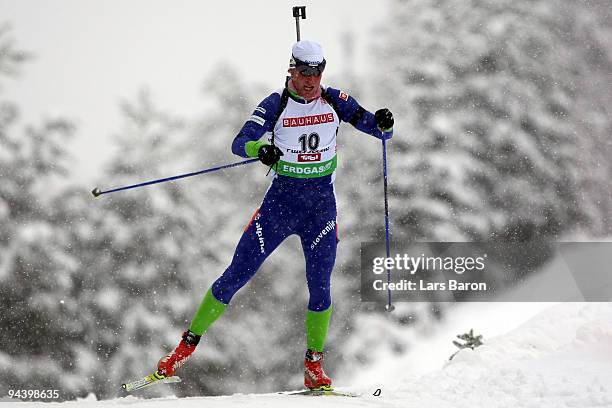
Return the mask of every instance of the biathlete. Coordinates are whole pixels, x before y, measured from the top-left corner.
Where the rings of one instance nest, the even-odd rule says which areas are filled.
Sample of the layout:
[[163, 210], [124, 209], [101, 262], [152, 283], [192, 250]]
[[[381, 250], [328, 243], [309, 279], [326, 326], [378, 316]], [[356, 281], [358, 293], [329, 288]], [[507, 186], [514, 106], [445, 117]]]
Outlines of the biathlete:
[[[374, 115], [361, 107], [357, 101], [346, 93], [320, 84], [326, 63], [321, 46], [313, 41], [300, 41], [294, 44], [285, 88], [275, 91], [259, 104], [233, 141], [232, 152], [242, 157], [258, 157], [262, 163], [272, 168], [275, 174], [261, 205], [246, 228], [237, 246], [230, 265], [208, 290], [178, 346], [158, 362], [158, 374], [172, 377], [194, 351], [201, 337], [225, 310], [235, 293], [251, 279], [264, 261], [284, 239], [295, 233], [300, 237], [306, 261], [306, 277], [310, 297], [306, 314], [306, 332], [307, 348], [304, 361], [304, 385], [311, 389], [329, 389], [332, 382], [322, 368], [324, 347], [332, 310], [330, 290], [330, 277], [335, 262], [337, 245], [336, 204], [334, 185], [336, 163], [336, 134], [341, 121], [348, 122], [361, 131], [380, 139], [392, 138], [393, 114], [387, 109], [379, 109]], [[259, 141], [266, 133], [268, 141]]]

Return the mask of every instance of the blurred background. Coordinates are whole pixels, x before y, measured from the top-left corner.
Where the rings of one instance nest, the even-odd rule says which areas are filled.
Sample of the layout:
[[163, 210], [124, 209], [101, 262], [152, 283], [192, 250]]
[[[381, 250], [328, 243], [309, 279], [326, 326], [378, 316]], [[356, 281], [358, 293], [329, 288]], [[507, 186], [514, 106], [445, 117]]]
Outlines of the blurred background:
[[[229, 151], [233, 138], [259, 101], [283, 85], [295, 32], [290, 3], [278, 0], [254, 4], [152, 1], [0, 0], [0, 397], [10, 389], [60, 389], [64, 400], [95, 393], [101, 400], [119, 395], [119, 383], [151, 372], [161, 356], [176, 345], [206, 290], [228, 264], [242, 230], [260, 203], [269, 181], [258, 164], [93, 199], [92, 187], [109, 188], [200, 169], [237, 160]], [[327, 4], [306, 0], [307, 18], [301, 22], [302, 38], [322, 42], [328, 62], [323, 82], [353, 95], [370, 111], [387, 106], [396, 116], [395, 136], [389, 146], [390, 208], [393, 240], [457, 241], [604, 240], [612, 236], [612, 91], [612, 19], [608, 0], [545, 0], [387, 0], [374, 3], [343, 0]], [[307, 299], [303, 257], [298, 239], [292, 236], [266, 262], [254, 279], [236, 295], [225, 315], [206, 334], [196, 354], [179, 374], [189, 381], [171, 391], [180, 396], [210, 395], [300, 388], [305, 344], [304, 321]], [[444, 321], [449, 304], [405, 303], [390, 315], [376, 305], [359, 302], [359, 243], [384, 239], [380, 142], [343, 124], [339, 134], [339, 168], [336, 181], [339, 205], [340, 244], [333, 282], [335, 310], [329, 337], [327, 368], [339, 382], [350, 383], [351, 374], [370, 367], [379, 353], [403, 354]], [[147, 396], [168, 395], [169, 388], [152, 388]]]

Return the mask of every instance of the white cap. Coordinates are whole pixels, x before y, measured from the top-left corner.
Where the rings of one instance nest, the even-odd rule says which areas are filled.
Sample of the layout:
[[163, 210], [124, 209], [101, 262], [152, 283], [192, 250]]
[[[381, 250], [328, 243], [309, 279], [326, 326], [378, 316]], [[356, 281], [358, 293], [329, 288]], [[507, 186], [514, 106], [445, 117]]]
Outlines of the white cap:
[[[295, 43], [292, 48], [292, 56], [300, 60], [309, 64], [316, 65], [322, 63], [324, 59], [324, 55], [323, 50], [320, 44], [313, 41], [303, 40]], [[292, 59], [292, 65], [294, 65], [293, 57]]]

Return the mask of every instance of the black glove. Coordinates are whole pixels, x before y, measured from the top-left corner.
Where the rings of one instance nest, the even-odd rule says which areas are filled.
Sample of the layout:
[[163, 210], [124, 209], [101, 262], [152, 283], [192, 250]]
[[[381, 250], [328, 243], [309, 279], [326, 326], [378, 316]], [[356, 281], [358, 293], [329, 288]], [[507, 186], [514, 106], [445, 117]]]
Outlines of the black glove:
[[387, 108], [383, 108], [375, 111], [375, 121], [378, 128], [384, 131], [390, 130], [394, 126], [394, 121], [393, 114]]
[[261, 162], [267, 166], [271, 166], [277, 163], [283, 154], [281, 150], [277, 146], [267, 144], [269, 145], [264, 145], [259, 148], [258, 153], [258, 157]]

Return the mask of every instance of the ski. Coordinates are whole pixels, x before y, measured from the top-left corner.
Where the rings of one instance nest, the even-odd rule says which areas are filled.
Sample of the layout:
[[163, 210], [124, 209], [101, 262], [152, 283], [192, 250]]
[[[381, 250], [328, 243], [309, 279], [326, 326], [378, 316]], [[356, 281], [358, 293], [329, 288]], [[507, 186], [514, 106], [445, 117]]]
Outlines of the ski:
[[291, 395], [316, 396], [329, 396], [352, 397], [357, 397], [360, 395], [352, 393], [343, 391], [336, 390], [331, 387], [320, 387], [318, 388], [295, 391], [281, 392], [278, 394]]
[[130, 392], [144, 388], [155, 384], [166, 383], [176, 383], [181, 382], [180, 377], [176, 376], [167, 377], [157, 372], [153, 373], [141, 379], [140, 379], [122, 384], [121, 387], [124, 391]]

